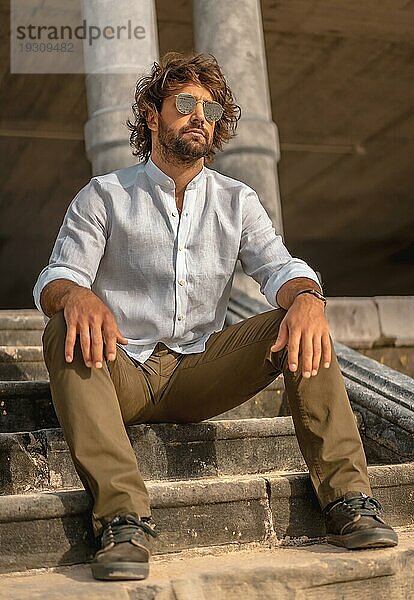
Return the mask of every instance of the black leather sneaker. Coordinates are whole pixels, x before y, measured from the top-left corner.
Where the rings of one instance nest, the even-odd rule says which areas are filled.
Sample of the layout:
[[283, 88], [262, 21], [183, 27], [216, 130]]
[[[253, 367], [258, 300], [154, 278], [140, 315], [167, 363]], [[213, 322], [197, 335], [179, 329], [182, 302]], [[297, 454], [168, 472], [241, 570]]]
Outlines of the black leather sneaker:
[[154, 530], [155, 526], [151, 519], [140, 519], [132, 515], [116, 517], [106, 526], [101, 539], [101, 548], [96, 554], [91, 566], [92, 574], [95, 579], [104, 580], [112, 580], [145, 579], [149, 573], [149, 560], [151, 552], [153, 539], [157, 535]]
[[324, 510], [325, 514], [327, 535], [327, 541], [332, 544], [350, 549], [374, 548], [379, 547], [391, 547], [398, 544], [398, 537], [396, 532], [382, 520], [378, 513], [382, 508], [379, 501], [360, 492], [351, 491], [341, 498], [330, 504]]

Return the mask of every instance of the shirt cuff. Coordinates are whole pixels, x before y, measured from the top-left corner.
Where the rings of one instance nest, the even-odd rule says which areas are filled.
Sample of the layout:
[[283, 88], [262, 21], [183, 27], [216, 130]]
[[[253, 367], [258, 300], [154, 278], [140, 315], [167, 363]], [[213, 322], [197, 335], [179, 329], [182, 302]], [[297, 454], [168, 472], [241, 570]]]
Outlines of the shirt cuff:
[[55, 267], [47, 266], [40, 274], [33, 290], [33, 294], [34, 302], [39, 311], [44, 314], [40, 302], [41, 293], [45, 286], [52, 281], [59, 279], [64, 279], [72, 281], [79, 285], [90, 289], [90, 283], [87, 277], [81, 275], [66, 267]]
[[281, 308], [276, 301], [277, 294], [280, 288], [289, 280], [297, 278], [305, 278], [313, 280], [322, 289], [321, 284], [315, 271], [308, 266], [305, 262], [298, 259], [294, 259], [271, 276], [266, 283], [262, 292], [265, 296], [270, 305], [276, 308]]

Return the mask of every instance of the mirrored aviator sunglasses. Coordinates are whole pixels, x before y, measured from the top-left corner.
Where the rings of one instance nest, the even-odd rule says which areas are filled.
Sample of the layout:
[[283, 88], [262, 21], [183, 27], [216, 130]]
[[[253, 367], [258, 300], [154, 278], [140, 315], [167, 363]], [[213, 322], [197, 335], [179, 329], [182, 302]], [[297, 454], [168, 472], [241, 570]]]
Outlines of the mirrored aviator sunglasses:
[[224, 112], [222, 105], [215, 101], [201, 100], [197, 101], [193, 95], [188, 93], [180, 93], [175, 95], [175, 104], [178, 111], [182, 114], [189, 114], [194, 111], [198, 102], [203, 102], [203, 109], [205, 117], [208, 121], [218, 121], [222, 116]]

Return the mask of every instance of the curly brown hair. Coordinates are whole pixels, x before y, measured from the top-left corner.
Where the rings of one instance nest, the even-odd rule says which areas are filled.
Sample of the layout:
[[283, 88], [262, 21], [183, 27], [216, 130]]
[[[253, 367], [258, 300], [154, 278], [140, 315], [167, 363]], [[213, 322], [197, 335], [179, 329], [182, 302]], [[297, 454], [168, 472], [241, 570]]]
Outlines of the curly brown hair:
[[211, 54], [205, 54], [199, 53], [186, 56], [180, 53], [170, 52], [162, 57], [159, 65], [156, 61], [152, 67], [150, 75], [142, 77], [136, 84], [135, 95], [135, 101], [131, 107], [136, 121], [132, 122], [128, 119], [126, 124], [131, 131], [130, 138], [130, 144], [133, 149], [133, 155], [137, 156], [147, 162], [151, 152], [151, 131], [147, 124], [147, 116], [149, 108], [160, 113], [163, 100], [185, 83], [195, 83], [204, 87], [210, 92], [214, 99], [222, 105], [224, 109], [223, 116], [215, 124], [211, 150], [206, 156], [206, 163], [213, 163], [216, 152], [223, 150], [223, 145], [235, 136], [238, 121], [241, 115], [241, 109], [235, 102], [233, 95], [228, 85], [215, 57]]

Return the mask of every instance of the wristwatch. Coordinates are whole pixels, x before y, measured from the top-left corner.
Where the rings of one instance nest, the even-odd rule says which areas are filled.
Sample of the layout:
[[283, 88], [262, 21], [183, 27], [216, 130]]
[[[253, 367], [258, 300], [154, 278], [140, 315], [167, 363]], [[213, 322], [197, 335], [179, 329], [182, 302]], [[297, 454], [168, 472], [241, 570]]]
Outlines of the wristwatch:
[[310, 294], [314, 296], [320, 300], [326, 305], [327, 301], [323, 294], [316, 290], [309, 288], [311, 289], [306, 289], [301, 291], [296, 294], [295, 299], [300, 295], [303, 294]]

